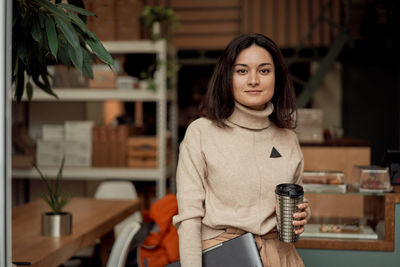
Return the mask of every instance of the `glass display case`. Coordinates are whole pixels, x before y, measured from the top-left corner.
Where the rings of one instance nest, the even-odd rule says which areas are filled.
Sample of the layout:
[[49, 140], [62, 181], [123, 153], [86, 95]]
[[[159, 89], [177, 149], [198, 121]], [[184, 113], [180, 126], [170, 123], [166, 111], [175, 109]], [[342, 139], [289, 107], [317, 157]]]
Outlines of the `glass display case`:
[[346, 192], [326, 192], [306, 190], [305, 197], [309, 201], [311, 209], [311, 218], [305, 228], [305, 232], [301, 236], [300, 241], [296, 243], [296, 247], [303, 248], [338, 249], [357, 250], [377, 250], [390, 251], [394, 249], [394, 204], [400, 202], [400, 193], [374, 192], [360, 192], [347, 184]]
[[[370, 161], [370, 147], [363, 144], [352, 143], [345, 145], [301, 145], [304, 158], [304, 173], [303, 180], [305, 188], [305, 197], [309, 201], [311, 209], [311, 218], [299, 240], [295, 245], [299, 248], [345, 250], [361, 250], [394, 251], [395, 204], [400, 202], [400, 186], [386, 187], [382, 190], [360, 190], [360, 183], [372, 175], [364, 175], [368, 172]], [[382, 178], [386, 175], [375, 175], [377, 181], [382, 182], [383, 185], [387, 185], [387, 179]], [[370, 181], [377, 185], [381, 183]]]

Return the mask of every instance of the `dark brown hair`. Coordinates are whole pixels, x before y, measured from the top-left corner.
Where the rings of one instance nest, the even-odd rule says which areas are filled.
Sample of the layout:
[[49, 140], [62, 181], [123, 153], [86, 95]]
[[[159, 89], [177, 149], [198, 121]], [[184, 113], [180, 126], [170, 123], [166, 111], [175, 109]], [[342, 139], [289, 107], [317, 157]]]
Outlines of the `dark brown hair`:
[[249, 34], [239, 36], [231, 41], [225, 49], [219, 59], [215, 67], [213, 74], [209, 83], [207, 92], [200, 107], [203, 116], [215, 122], [218, 126], [223, 127], [227, 126], [224, 120], [228, 118], [233, 112], [234, 108], [233, 85], [232, 81], [233, 77], [233, 67], [237, 57], [241, 51], [253, 45], [261, 46], [268, 51], [272, 56], [275, 68], [275, 89], [273, 98], [271, 100], [274, 106], [274, 111], [269, 117], [272, 122], [278, 127], [292, 129], [296, 128], [296, 121], [292, 115], [296, 112], [296, 99], [291, 78], [286, 64], [280, 50], [274, 42], [269, 38], [261, 34]]

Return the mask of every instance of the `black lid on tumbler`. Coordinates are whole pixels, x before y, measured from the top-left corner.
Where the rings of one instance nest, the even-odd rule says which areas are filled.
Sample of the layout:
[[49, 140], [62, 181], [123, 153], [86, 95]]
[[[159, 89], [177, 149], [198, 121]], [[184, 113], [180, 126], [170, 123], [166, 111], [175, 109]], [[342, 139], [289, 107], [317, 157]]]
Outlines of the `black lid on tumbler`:
[[292, 198], [296, 198], [303, 195], [304, 194], [303, 187], [297, 184], [283, 183], [285, 184], [280, 184], [276, 186], [275, 193], [281, 196], [288, 196]]

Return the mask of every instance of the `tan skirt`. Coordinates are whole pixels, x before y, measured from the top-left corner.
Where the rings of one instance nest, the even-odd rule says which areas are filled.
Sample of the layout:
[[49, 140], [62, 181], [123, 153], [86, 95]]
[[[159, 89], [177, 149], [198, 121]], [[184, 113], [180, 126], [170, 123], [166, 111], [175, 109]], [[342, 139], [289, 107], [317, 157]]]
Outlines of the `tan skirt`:
[[[260, 254], [264, 267], [303, 267], [304, 263], [298, 254], [294, 245], [290, 243], [284, 243], [278, 240], [278, 236], [276, 230], [262, 236], [254, 235]], [[227, 228], [225, 232], [212, 239], [205, 240], [202, 242], [202, 246], [203, 250], [216, 245], [222, 242], [229, 240], [238, 236], [245, 233], [243, 230], [232, 228]]]

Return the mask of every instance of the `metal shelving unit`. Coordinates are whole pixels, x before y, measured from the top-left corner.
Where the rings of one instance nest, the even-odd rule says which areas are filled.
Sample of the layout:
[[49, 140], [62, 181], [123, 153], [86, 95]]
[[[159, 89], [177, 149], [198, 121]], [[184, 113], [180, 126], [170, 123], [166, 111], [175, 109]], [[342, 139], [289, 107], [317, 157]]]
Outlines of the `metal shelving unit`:
[[[158, 88], [153, 91], [142, 88], [136, 89], [100, 89], [92, 88], [88, 89], [84, 88], [63, 88], [53, 89], [58, 96], [58, 99], [45, 93], [40, 90], [35, 90], [34, 96], [31, 101], [40, 102], [84, 102], [114, 100], [134, 102], [137, 101], [152, 102], [156, 102], [156, 132], [158, 144], [158, 168], [147, 169], [137, 168], [79, 167], [65, 167], [63, 173], [64, 179], [85, 179], [90, 180], [113, 179], [125, 179], [135, 181], [152, 181], [156, 182], [156, 197], [159, 198], [166, 194], [167, 178], [171, 176], [171, 187], [174, 191], [174, 184], [177, 153], [177, 93], [175, 88], [167, 90], [166, 64], [159, 64], [155, 73], [154, 80]], [[103, 42], [104, 47], [112, 54], [155, 53], [159, 62], [165, 62], [167, 58], [167, 45], [165, 40], [160, 40], [155, 42], [144, 40], [138, 41], [115, 41]], [[33, 169], [13, 169], [12, 174], [13, 178], [26, 178], [39, 179], [37, 172]], [[172, 162], [168, 167], [166, 157], [167, 141], [166, 143], [168, 127], [167, 122], [168, 115], [169, 115], [169, 126], [172, 142]], [[57, 172], [58, 167], [48, 167], [40, 166], [41, 170], [46, 173], [49, 177], [55, 176]], [[169, 114], [167, 115], [167, 104], [170, 103]], [[24, 97], [25, 102], [28, 99]]]

